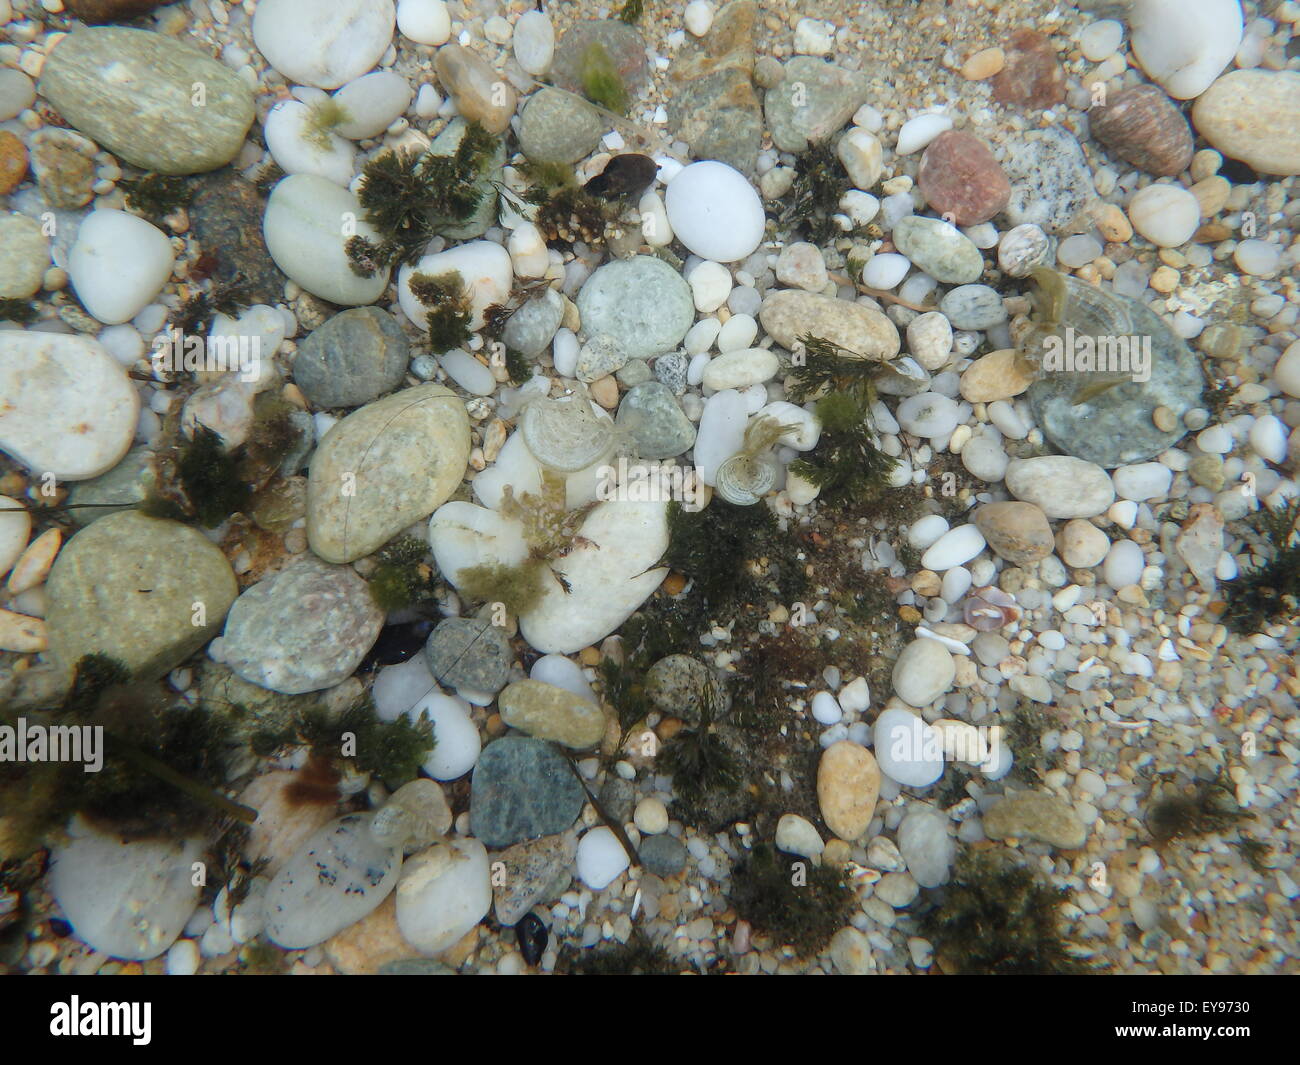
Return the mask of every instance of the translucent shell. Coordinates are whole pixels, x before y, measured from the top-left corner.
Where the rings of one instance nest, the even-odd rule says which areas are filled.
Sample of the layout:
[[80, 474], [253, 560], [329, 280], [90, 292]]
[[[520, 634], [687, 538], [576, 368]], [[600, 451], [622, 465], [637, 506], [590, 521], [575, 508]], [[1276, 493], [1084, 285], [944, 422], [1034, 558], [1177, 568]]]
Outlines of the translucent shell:
[[576, 394], [554, 399], [545, 398], [534, 400], [524, 409], [520, 421], [520, 429], [525, 445], [540, 464], [559, 472], [570, 473], [590, 467], [614, 450], [615, 432], [611, 423], [596, 416], [586, 395]]
[[994, 586], [988, 586], [976, 590], [969, 595], [963, 605], [963, 617], [966, 624], [982, 632], [996, 631], [1020, 619], [1022, 613], [1013, 596]]
[[776, 475], [772, 462], [740, 452], [726, 460], [718, 467], [715, 477], [715, 488], [719, 495], [729, 503], [746, 506], [755, 504], [774, 487]]

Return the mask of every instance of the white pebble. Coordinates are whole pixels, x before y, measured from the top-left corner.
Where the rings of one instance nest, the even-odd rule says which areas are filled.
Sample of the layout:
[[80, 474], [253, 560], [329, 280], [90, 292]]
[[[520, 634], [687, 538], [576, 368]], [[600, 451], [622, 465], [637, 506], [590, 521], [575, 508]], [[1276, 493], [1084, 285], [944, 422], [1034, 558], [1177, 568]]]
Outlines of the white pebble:
[[604, 825], [589, 830], [578, 843], [576, 858], [577, 873], [582, 882], [594, 890], [602, 890], [628, 868], [629, 862], [628, 855], [611, 829]]
[[975, 525], [968, 524], [955, 527], [941, 536], [922, 556], [921, 563], [924, 568], [940, 572], [968, 562], [980, 553], [986, 545], [985, 538]]
[[445, 0], [398, 0], [396, 14], [398, 31], [414, 43], [437, 46], [447, 42], [451, 35], [451, 17]]
[[819, 692], [814, 695], [811, 706], [812, 715], [818, 722], [824, 725], [833, 725], [839, 723], [843, 717], [843, 711], [835, 696], [828, 692]]
[[907, 155], [923, 149], [941, 133], [953, 127], [952, 118], [942, 114], [929, 113], [920, 115], [906, 121], [900, 129], [896, 149], [897, 155]]
[[1135, 194], [1129, 204], [1128, 215], [1136, 231], [1152, 243], [1160, 247], [1177, 247], [1189, 241], [1200, 224], [1200, 208], [1195, 196], [1181, 186], [1165, 183], [1149, 185]]
[[703, 37], [711, 27], [714, 17], [714, 6], [706, 0], [692, 0], [686, 6], [684, 12], [684, 23], [687, 30], [695, 37]]
[[903, 280], [911, 266], [910, 261], [903, 255], [896, 253], [881, 253], [873, 256], [865, 265], [862, 272], [862, 282], [864, 286], [881, 290], [892, 290]]

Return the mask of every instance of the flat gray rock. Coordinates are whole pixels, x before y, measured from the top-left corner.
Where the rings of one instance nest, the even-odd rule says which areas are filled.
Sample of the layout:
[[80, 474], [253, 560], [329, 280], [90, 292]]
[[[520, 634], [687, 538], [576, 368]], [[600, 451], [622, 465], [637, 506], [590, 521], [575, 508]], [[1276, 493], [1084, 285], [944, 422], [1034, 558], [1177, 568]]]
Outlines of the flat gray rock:
[[694, 322], [695, 308], [689, 285], [670, 265], [653, 256], [636, 256], [627, 260], [612, 262], [598, 268], [583, 285], [577, 300], [584, 332], [589, 338], [603, 333], [613, 338], [627, 358], [648, 358], [673, 350]]

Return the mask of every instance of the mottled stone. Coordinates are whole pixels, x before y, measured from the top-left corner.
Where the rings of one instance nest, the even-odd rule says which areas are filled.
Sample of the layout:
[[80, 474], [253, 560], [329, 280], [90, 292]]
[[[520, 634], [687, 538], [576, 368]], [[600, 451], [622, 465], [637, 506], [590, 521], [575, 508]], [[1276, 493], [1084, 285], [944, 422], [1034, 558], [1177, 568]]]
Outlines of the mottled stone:
[[521, 116], [519, 131], [520, 150], [533, 162], [573, 163], [583, 158], [594, 150], [605, 128], [600, 112], [580, 96], [548, 85], [542, 88], [528, 99]]
[[28, 153], [21, 140], [12, 132], [5, 130], [0, 132], [0, 195], [8, 195], [21, 183], [27, 172], [28, 166]]
[[846, 300], [800, 290], [781, 290], [769, 293], [763, 302], [759, 315], [764, 330], [785, 348], [793, 350], [801, 336], [811, 333], [870, 360], [887, 361], [899, 353], [901, 341], [896, 325], [879, 310]]
[[872, 753], [863, 746], [847, 740], [842, 740], [825, 749], [820, 759], [817, 777], [817, 793], [820, 810], [828, 828], [840, 838], [850, 842], [857, 840], [866, 832], [874, 813], [880, 790], [881, 772]]
[[853, 114], [867, 99], [869, 91], [866, 77], [862, 73], [848, 71], [813, 56], [798, 56], [786, 62], [782, 82], [766, 92], [764, 104], [766, 121], [778, 150], [798, 153], [806, 151], [810, 142], [826, 140], [841, 129]]
[[499, 713], [507, 724], [535, 738], [552, 741], [575, 750], [586, 750], [596, 745], [603, 737], [606, 727], [606, 716], [597, 703], [564, 689], [538, 680], [526, 679], [511, 683], [501, 693], [498, 700]]
[[1004, 209], [1010, 197], [1010, 184], [1002, 168], [987, 145], [979, 137], [965, 131], [949, 130], [942, 133], [926, 148], [919, 167], [918, 184], [929, 205], [940, 214], [950, 215], [958, 225], [971, 225], [986, 221]]
[[898, 222], [893, 231], [893, 238], [898, 250], [922, 270], [938, 281], [950, 284], [967, 284], [977, 280], [983, 270], [983, 260], [979, 248], [953, 225], [938, 218], [909, 215]]
[[471, 834], [489, 847], [502, 848], [531, 839], [561, 833], [571, 826], [581, 811], [586, 794], [559, 748], [549, 742], [512, 734], [490, 743], [483, 751], [473, 771], [470, 798]]
[[696, 429], [684, 413], [669, 387], [658, 381], [646, 381], [629, 388], [619, 407], [616, 422], [636, 440], [638, 456], [649, 459], [671, 458], [682, 454], [692, 446], [696, 438]]
[[576, 840], [569, 834], [549, 836], [512, 846], [491, 855], [491, 861], [504, 863], [504, 875], [493, 879], [494, 909], [497, 922], [504, 927], [511, 927], [536, 905], [550, 901], [565, 890], [570, 880], [569, 870], [576, 855]]
[[589, 337], [602, 333], [610, 336], [626, 358], [647, 358], [672, 350], [682, 339], [695, 317], [694, 303], [689, 287], [678, 272], [661, 259], [640, 254], [628, 260], [607, 263], [593, 272], [578, 294], [577, 302], [584, 330]]
[[1000, 103], [1034, 109], [1046, 108], [1061, 102], [1065, 99], [1065, 74], [1049, 38], [1034, 29], [1023, 28], [1016, 31], [1004, 49], [1004, 67], [993, 77], [993, 99]]
[[1193, 153], [1193, 137], [1187, 120], [1164, 92], [1154, 85], [1140, 85], [1124, 91], [1090, 112], [1090, 126], [1093, 136], [1122, 159], [1148, 173], [1159, 176], [1178, 175], [1189, 166]]
[[974, 512], [973, 521], [990, 548], [1004, 559], [1016, 565], [1025, 565], [1038, 561], [1052, 553], [1054, 542], [1050, 524], [1041, 508], [1031, 503], [1015, 501], [985, 503]]
[[634, 99], [647, 84], [649, 77], [644, 38], [635, 27], [616, 19], [578, 21], [562, 35], [557, 45], [552, 66], [552, 81], [556, 86], [574, 93], [584, 93], [582, 74], [584, 60], [593, 45], [599, 45], [607, 52], [630, 98]]
[[276, 267], [266, 246], [261, 224], [266, 205], [254, 185], [228, 170], [195, 179], [192, 186], [195, 191], [189, 209], [192, 236], [198, 241], [200, 249], [216, 258], [213, 281], [226, 285], [238, 283], [252, 302], [272, 305], [282, 300], [286, 278]]
[[1283, 175], [1300, 174], [1300, 71], [1234, 70], [1217, 79], [1193, 106], [1192, 116], [1198, 132], [1224, 155], [1243, 161], [1261, 173]]
[[1084, 845], [1088, 834], [1087, 828], [1080, 820], [1069, 803], [1055, 796], [1040, 792], [1029, 792], [999, 799], [985, 814], [983, 820], [984, 833], [991, 839], [1029, 839], [1041, 841], [1063, 850], [1076, 850]]
[[432, 675], [443, 686], [494, 695], [506, 684], [514, 657], [507, 634], [502, 628], [482, 619], [464, 618], [447, 618], [440, 622], [431, 634], [425, 646], [425, 653]]
[[1013, 186], [1005, 214], [1014, 226], [1030, 223], [1038, 225], [1049, 233], [1067, 233], [1080, 231], [1091, 225], [1089, 212], [1097, 200], [1091, 171], [1078, 140], [1064, 127], [1056, 125], [1024, 134], [1022, 139], [1011, 144], [1003, 166]]
[[230, 161], [238, 152], [254, 119], [253, 92], [227, 66], [190, 44], [144, 30], [108, 27], [78, 29], [58, 42], [45, 63], [40, 80], [40, 92], [70, 124], [133, 165], [167, 174], [187, 174], [212, 170]]
[[434, 60], [439, 80], [456, 101], [458, 113], [466, 120], [479, 122], [488, 133], [501, 134], [507, 129], [516, 107], [516, 93], [510, 83], [495, 72], [489, 64], [475, 53], [457, 43], [450, 43], [440, 47]]
[[409, 357], [409, 342], [393, 315], [377, 307], [360, 307], [341, 312], [300, 342], [292, 367], [293, 378], [311, 404], [318, 408], [358, 407], [398, 387], [403, 381]]

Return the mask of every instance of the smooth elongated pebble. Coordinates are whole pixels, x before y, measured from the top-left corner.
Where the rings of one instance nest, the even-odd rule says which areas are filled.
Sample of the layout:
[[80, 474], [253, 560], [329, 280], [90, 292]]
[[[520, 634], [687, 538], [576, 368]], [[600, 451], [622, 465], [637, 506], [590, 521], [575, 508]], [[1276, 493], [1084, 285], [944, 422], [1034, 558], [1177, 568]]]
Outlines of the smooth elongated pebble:
[[788, 429], [778, 438], [780, 443], [797, 451], [809, 451], [816, 447], [821, 435], [821, 423], [813, 412], [785, 401], [776, 401], [760, 409], [759, 416], [771, 416]]
[[1101, 564], [1110, 549], [1110, 542], [1105, 532], [1090, 522], [1082, 519], [1073, 519], [1065, 524], [1056, 535], [1056, 548], [1065, 564], [1074, 568], [1089, 569]]
[[892, 236], [899, 251], [919, 268], [939, 282], [950, 284], [967, 284], [977, 280], [983, 269], [983, 261], [978, 248], [954, 226], [940, 219], [910, 215], [901, 219], [894, 227]]
[[170, 276], [175, 257], [169, 240], [162, 232], [142, 218], [112, 209], [101, 209], [92, 212], [80, 226], [68, 259], [68, 277], [85, 309], [105, 324], [118, 324], [128, 321], [153, 300]]
[[544, 11], [530, 10], [523, 14], [515, 24], [513, 39], [513, 49], [516, 61], [525, 72], [536, 78], [549, 72], [554, 54], [555, 34], [550, 18]]
[[[782, 815], [778, 822], [774, 837], [775, 846], [786, 853], [812, 859], [820, 857], [826, 847], [815, 827], [807, 819], [796, 814], [787, 813]], [[821, 764], [826, 765], [826, 757], [824, 753]]]
[[1124, 34], [1123, 23], [1113, 19], [1102, 19], [1087, 26], [1079, 36], [1080, 52], [1091, 62], [1100, 62], [1108, 58], [1116, 52], [1123, 40]]
[[695, 462], [700, 471], [701, 481], [712, 486], [719, 465], [740, 450], [749, 413], [744, 397], [734, 388], [717, 392], [706, 400], [699, 426], [694, 452]]
[[760, 309], [759, 318], [764, 330], [782, 346], [792, 351], [802, 335], [811, 333], [860, 356], [879, 361], [891, 359], [900, 351], [901, 339], [894, 323], [879, 310], [838, 298], [795, 290], [781, 290], [767, 294]]
[[900, 426], [912, 435], [932, 439], [948, 435], [956, 428], [959, 411], [958, 404], [949, 397], [933, 392], [924, 392], [904, 399], [899, 405], [896, 414]]
[[40, 93], [72, 126], [124, 160], [143, 169], [168, 174], [189, 174], [209, 171], [228, 163], [239, 151], [255, 116], [253, 96], [248, 86], [227, 67], [202, 50], [158, 33], [115, 26], [78, 29], [59, 40], [41, 70]]
[[432, 724], [436, 743], [433, 750], [422, 765], [423, 770], [435, 780], [444, 781], [458, 780], [476, 766], [481, 750], [481, 738], [465, 704], [459, 700], [435, 691], [424, 695], [405, 715], [412, 721], [419, 721], [422, 715], [426, 715]]
[[1188, 121], [1163, 91], [1154, 85], [1139, 85], [1116, 95], [1105, 104], [1090, 110], [1091, 130], [1094, 136], [1122, 159], [1148, 173], [1158, 176], [1173, 176], [1181, 173], [1192, 162], [1193, 140]]
[[598, 891], [606, 887], [629, 867], [628, 855], [611, 829], [604, 825], [588, 830], [578, 842], [576, 861], [577, 874], [580, 880], [591, 889]]
[[1288, 453], [1288, 441], [1289, 431], [1285, 423], [1275, 415], [1268, 414], [1258, 417], [1251, 426], [1248, 439], [1252, 449], [1263, 458], [1278, 465], [1284, 462]]
[[10, 651], [22, 654], [36, 653], [47, 650], [49, 645], [48, 631], [45, 623], [42, 619], [0, 608], [0, 650]]
[[1000, 294], [990, 286], [978, 284], [957, 286], [946, 293], [940, 303], [940, 308], [955, 328], [972, 330], [985, 330], [1006, 321], [1008, 317]]
[[413, 94], [411, 86], [407, 79], [390, 70], [378, 70], [351, 81], [334, 93], [333, 99], [345, 112], [343, 120], [333, 127], [335, 133], [350, 140], [359, 140], [378, 137], [397, 119], [402, 116], [411, 102]]
[[996, 435], [985, 432], [978, 432], [961, 449], [962, 462], [967, 471], [981, 480], [991, 483], [1002, 481], [1009, 459], [1000, 440]]
[[403, 938], [423, 954], [436, 954], [451, 948], [487, 915], [493, 900], [488, 853], [482, 843], [474, 839], [456, 839], [445, 843], [438, 843], [411, 857], [403, 864], [396, 886], [396, 919]]
[[274, 68], [293, 82], [325, 89], [334, 89], [363, 75], [377, 64], [391, 42], [395, 21], [395, 13], [392, 0], [265, 0], [257, 5], [252, 25], [254, 43]]
[[762, 240], [765, 218], [759, 195], [743, 174], [724, 163], [710, 160], [691, 164], [680, 171], [668, 185], [665, 201], [669, 222], [675, 235], [688, 249], [702, 258], [721, 263], [735, 262], [750, 255]]
[[1050, 525], [1042, 509], [1031, 503], [1012, 501], [1004, 501], [985, 504], [978, 508], [973, 515], [975, 525], [983, 535], [989, 546], [999, 556], [1016, 565], [1031, 564], [1051, 554], [1055, 545]]
[[1258, 171], [1269, 174], [1292, 175], [1300, 173], [1300, 73], [1293, 70], [1277, 71], [1255, 69], [1231, 71], [1219, 78], [1194, 104], [1192, 116], [1198, 132], [1224, 155], [1244, 161]]
[[927, 569], [941, 572], [964, 563], [976, 557], [986, 546], [985, 538], [978, 527], [972, 523], [955, 527], [942, 535], [925, 553], [922, 558], [922, 566]]
[[953, 332], [951, 324], [943, 313], [930, 310], [919, 315], [908, 324], [906, 332], [909, 353], [927, 371], [936, 371], [947, 363], [952, 352]]
[[274, 262], [289, 277], [315, 296], [346, 307], [374, 303], [388, 286], [388, 267], [382, 268], [369, 278], [354, 273], [343, 246], [351, 234], [379, 242], [379, 233], [364, 220], [365, 210], [352, 192], [316, 174], [289, 175], [278, 183], [268, 199], [263, 224], [267, 247]]
[[428, 516], [451, 495], [466, 471], [469, 453], [469, 421], [462, 401], [442, 385], [430, 384], [406, 389], [362, 407], [336, 424], [325, 436], [314, 455], [308, 476], [307, 533], [313, 552], [331, 562], [349, 562], [369, 554], [411, 524]]
[[952, 120], [948, 115], [930, 113], [920, 115], [907, 120], [900, 129], [896, 146], [896, 154], [901, 156], [911, 154], [927, 146], [945, 131], [952, 129]]
[[1083, 846], [1088, 836], [1088, 829], [1079, 819], [1070, 805], [1061, 798], [1041, 792], [1027, 792], [998, 799], [983, 816], [984, 833], [990, 838], [999, 840], [1013, 838], [1038, 840], [1064, 850], [1075, 850]]
[[536, 738], [553, 741], [575, 750], [587, 749], [598, 743], [604, 734], [606, 723], [605, 714], [597, 704], [586, 698], [538, 680], [530, 679], [513, 682], [501, 692], [498, 700], [499, 712], [506, 724]]
[[768, 381], [775, 377], [779, 369], [779, 361], [776, 355], [768, 349], [752, 348], [726, 353], [713, 358], [705, 369], [702, 382], [705, 387], [717, 390], [746, 388], [751, 385]]
[[898, 849], [907, 867], [907, 871], [920, 887], [931, 888], [939, 886], [948, 880], [951, 867], [956, 855], [956, 842], [949, 834], [947, 817], [930, 807], [921, 805], [910, 808], [898, 829]]
[[724, 353], [751, 347], [758, 333], [758, 322], [750, 314], [733, 314], [731, 318], [724, 324], [718, 334], [716, 342], [719, 352]]
[[1033, 372], [1016, 349], [1002, 349], [983, 356], [970, 365], [962, 374], [959, 385], [961, 396], [970, 402], [990, 402], [1009, 399], [1024, 393], [1033, 382]]
[[488, 132], [494, 134], [504, 133], [515, 111], [517, 95], [511, 83], [499, 75], [478, 55], [456, 43], [442, 45], [438, 52], [435, 62], [440, 82], [454, 97], [460, 115], [468, 121], [478, 122]]
[[1136, 0], [1129, 16], [1132, 52], [1146, 73], [1176, 99], [1193, 99], [1205, 92], [1234, 56], [1243, 36], [1242, 10], [1238, 0]]
[[912, 707], [923, 708], [951, 689], [955, 676], [955, 666], [951, 652], [939, 642], [921, 637], [907, 645], [896, 660], [892, 676], [895, 693]]
[[29, 544], [22, 554], [9, 576], [7, 583], [7, 590], [10, 595], [16, 596], [42, 583], [46, 577], [63, 540], [62, 532], [58, 528], [47, 530]]
[[458, 348], [442, 354], [439, 358], [439, 363], [451, 379], [462, 388], [474, 395], [486, 396], [492, 394], [496, 387], [496, 382], [491, 370], [466, 352]]
[[41, 289], [45, 274], [50, 264], [50, 246], [39, 222], [16, 213], [0, 215], [0, 243], [6, 250], [5, 258], [0, 264], [0, 299], [28, 300]]
[[850, 842], [857, 840], [866, 832], [875, 810], [880, 791], [881, 771], [873, 754], [862, 745], [846, 740], [841, 740], [827, 748], [822, 755], [818, 766], [817, 789], [819, 808], [828, 828], [840, 838]]
[[1173, 470], [1158, 462], [1148, 462], [1118, 467], [1111, 473], [1116, 493], [1120, 498], [1137, 501], [1144, 501], [1164, 497], [1168, 492], [1172, 481]]
[[1144, 557], [1140, 546], [1131, 540], [1117, 540], [1111, 545], [1103, 565], [1103, 576], [1107, 584], [1116, 590], [1138, 582], [1141, 577], [1144, 564]]
[[855, 187], [861, 190], [870, 190], [880, 178], [883, 170], [883, 149], [880, 141], [874, 134], [860, 127], [853, 127], [842, 136], [836, 147], [837, 154]]
[[10, 329], [0, 333], [0, 432], [0, 448], [39, 475], [51, 473], [59, 480], [86, 480], [111, 470], [129, 450], [139, 415], [139, 398], [123, 367], [92, 339], [73, 335]]
[[443, 44], [450, 38], [452, 25], [450, 12], [444, 0], [398, 0], [396, 18], [398, 30], [406, 38], [419, 44], [434, 46]]
[[506, 303], [510, 292], [513, 270], [509, 253], [498, 244], [483, 239], [458, 246], [449, 250], [424, 256], [414, 266], [404, 265], [398, 273], [398, 299], [403, 312], [411, 322], [423, 324], [430, 309], [416, 297], [410, 286], [412, 277], [419, 274], [434, 278], [453, 272], [459, 274], [469, 300], [470, 314], [469, 328], [474, 331], [482, 327], [487, 306]]
[[30, 512], [19, 501], [6, 496], [0, 496], [0, 576], [7, 574], [23, 552], [28, 540], [31, 528]]
[[403, 331], [391, 314], [377, 307], [352, 308], [334, 316], [300, 342], [292, 368], [294, 381], [316, 408], [359, 407], [402, 384], [409, 359], [409, 345]]
[[36, 98], [36, 89], [30, 77], [21, 71], [13, 68], [0, 69], [0, 121], [8, 121], [32, 106]]
[[930, 514], [917, 520], [910, 527], [907, 534], [907, 538], [910, 545], [919, 550], [924, 551], [943, 536], [949, 530], [949, 523], [942, 515]]
[[1266, 277], [1275, 273], [1280, 266], [1283, 249], [1280, 245], [1257, 239], [1248, 239], [1238, 243], [1234, 251], [1234, 261], [1243, 272], [1250, 275]]
[[79, 939], [106, 955], [127, 960], [147, 960], [163, 954], [177, 940], [196, 904], [200, 888], [194, 883], [193, 864], [203, 855], [203, 842], [197, 839], [124, 841], [118, 834], [96, 829], [76, 818], [70, 828], [70, 839], [52, 849], [48, 888]]
[[1006, 476], [1007, 488], [1016, 498], [1037, 504], [1049, 518], [1086, 518], [1103, 514], [1114, 500], [1114, 488], [1110, 477], [1101, 466], [1069, 456], [1042, 456], [1028, 459], [1015, 459], [1009, 464]]
[[1275, 365], [1273, 371], [1273, 381], [1285, 394], [1295, 397], [1300, 397], [1300, 340], [1291, 342]]
[[396, 885], [401, 867], [401, 849], [382, 845], [370, 833], [371, 814], [353, 814], [336, 820], [311, 837], [272, 880], [265, 897], [267, 938], [285, 949], [302, 949], [316, 945], [367, 916], [380, 905]]
[[1169, 184], [1153, 184], [1137, 192], [1129, 203], [1128, 216], [1136, 232], [1160, 247], [1177, 247], [1189, 241], [1201, 223], [1200, 207], [1195, 197], [1181, 186]]

